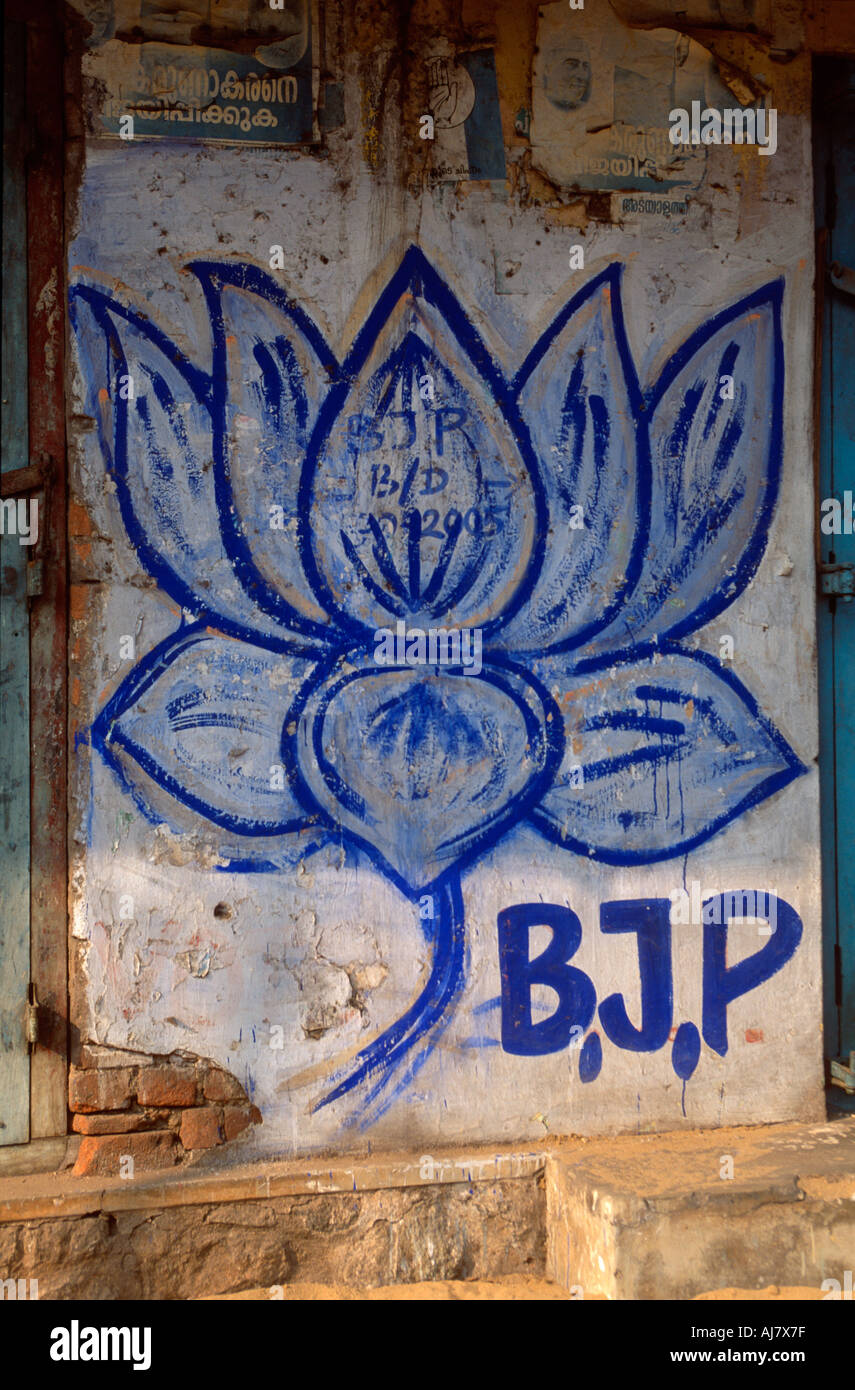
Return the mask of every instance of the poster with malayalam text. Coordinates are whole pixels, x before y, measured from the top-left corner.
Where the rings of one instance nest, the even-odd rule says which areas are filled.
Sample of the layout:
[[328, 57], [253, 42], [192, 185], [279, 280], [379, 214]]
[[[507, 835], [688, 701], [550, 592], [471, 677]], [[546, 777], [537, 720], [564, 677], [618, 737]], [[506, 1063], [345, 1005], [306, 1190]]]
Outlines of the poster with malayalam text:
[[317, 50], [314, 0], [282, 0], [282, 9], [272, 9], [266, 0], [202, 0], [176, 13], [160, 0], [118, 0], [110, 22], [84, 58], [90, 128], [94, 136], [125, 138], [159, 138], [299, 146], [317, 141]]

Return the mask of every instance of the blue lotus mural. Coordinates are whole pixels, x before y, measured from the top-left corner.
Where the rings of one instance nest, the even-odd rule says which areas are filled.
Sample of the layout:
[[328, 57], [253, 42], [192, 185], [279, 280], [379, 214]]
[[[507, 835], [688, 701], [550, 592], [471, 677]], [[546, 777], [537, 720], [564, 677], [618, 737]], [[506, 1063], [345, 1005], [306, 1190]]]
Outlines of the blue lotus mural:
[[[761, 561], [778, 490], [782, 447], [782, 281], [763, 286], [694, 330], [649, 387], [639, 385], [623, 325], [619, 265], [610, 265], [567, 303], [512, 375], [496, 361], [459, 301], [419, 248], [410, 248], [340, 360], [308, 314], [264, 271], [245, 263], [193, 262], [211, 325], [210, 365], [198, 365], [138, 310], [86, 283], [72, 290], [72, 311], [106, 464], [125, 528], [144, 569], [183, 610], [181, 625], [126, 676], [94, 722], [92, 741], [145, 813], [155, 820], [200, 816], [228, 870], [290, 870], [319, 847], [335, 843], [388, 879], [415, 906], [431, 950], [431, 976], [405, 1015], [364, 1048], [319, 1104], [323, 1106], [357, 1089], [362, 1115], [378, 1115], [422, 1065], [463, 987], [466, 942], [461, 876], [525, 821], [562, 850], [614, 865], [644, 864], [687, 853], [806, 770], [731, 669], [681, 641], [715, 618], [742, 593]], [[477, 632], [484, 654], [479, 666], [415, 664], [407, 658], [409, 635], [430, 630]], [[404, 633], [404, 660], [377, 662], [381, 631]]]

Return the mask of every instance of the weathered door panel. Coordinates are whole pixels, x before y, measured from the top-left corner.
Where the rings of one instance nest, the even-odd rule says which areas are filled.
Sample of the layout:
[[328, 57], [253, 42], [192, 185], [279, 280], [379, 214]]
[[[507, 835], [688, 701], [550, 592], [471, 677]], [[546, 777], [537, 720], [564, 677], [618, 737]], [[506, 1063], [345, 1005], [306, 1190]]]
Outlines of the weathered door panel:
[[[4, 507], [0, 545], [0, 823], [0, 1146], [25, 1142], [30, 1138], [29, 1116], [30, 1066], [25, 1021], [30, 965], [30, 914], [29, 617], [27, 597], [27, 568], [30, 551], [18, 534], [18, 505], [10, 475], [28, 464], [26, 197], [24, 93], [25, 37], [23, 24], [5, 24], [3, 225], [4, 259], [2, 318], [2, 469]], [[28, 515], [30, 503], [21, 499]]]
[[[855, 267], [855, 62], [835, 60], [818, 68], [816, 141], [817, 201], [821, 254], [818, 270], [822, 307], [822, 342], [819, 424], [819, 500], [837, 498], [841, 504], [837, 528], [829, 507], [823, 508], [819, 542], [820, 565], [855, 565], [855, 531], [851, 505], [855, 497], [855, 296], [846, 289], [842, 269]], [[821, 597], [818, 627], [819, 650], [825, 937], [825, 1012], [826, 1054], [837, 1057], [855, 1050], [855, 602], [845, 597]]]

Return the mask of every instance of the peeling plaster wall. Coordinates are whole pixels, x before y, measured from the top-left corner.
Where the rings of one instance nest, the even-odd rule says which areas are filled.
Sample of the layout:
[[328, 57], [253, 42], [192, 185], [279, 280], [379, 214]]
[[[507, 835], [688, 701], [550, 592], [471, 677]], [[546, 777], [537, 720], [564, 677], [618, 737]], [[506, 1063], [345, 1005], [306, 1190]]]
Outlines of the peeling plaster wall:
[[[356, 1124], [359, 1099], [385, 1072], [316, 1111], [365, 1046], [404, 1016], [430, 977], [432, 949], [415, 900], [339, 835], [305, 858], [298, 851], [275, 872], [232, 873], [216, 828], [140, 774], [123, 785], [90, 743], [92, 723], [132, 668], [179, 627], [180, 606], [146, 573], [126, 533], [87, 397], [85, 362], [72, 376], [72, 661], [74, 1022], [82, 1040], [161, 1055], [183, 1050], [210, 1059], [236, 1076], [264, 1118], [240, 1147], [282, 1154], [447, 1143], [817, 1118], [822, 1108], [820, 940], [811, 450], [812, 236], [808, 61], [770, 64], [759, 39], [718, 33], [708, 41], [725, 62], [760, 83], [779, 112], [777, 153], [711, 145], [685, 217], [623, 213], [609, 192], [560, 187], [526, 132], [539, 15], [532, 3], [444, 5], [326, 4], [322, 18], [321, 83], [343, 83], [344, 123], [304, 150], [88, 138], [73, 219], [68, 274], [147, 316], [203, 371], [211, 369], [210, 325], [199, 283], [183, 268], [193, 259], [248, 262], [267, 271], [272, 244], [285, 246], [285, 270], [270, 273], [313, 318], [339, 356], [346, 351], [411, 243], [421, 247], [509, 377], [563, 306], [609, 264], [620, 263], [628, 350], [645, 385], [685, 339], [716, 313], [783, 275], [783, 481], [758, 570], [734, 602], [683, 642], [719, 661], [724, 635], [733, 637], [732, 670], [808, 771], [687, 853], [646, 864], [611, 865], [550, 843], [527, 821], [512, 827], [461, 874], [466, 981], [433, 1047], [404, 1059], [387, 1088], [389, 1107]], [[696, 881], [705, 897], [742, 888], [775, 894], [795, 910], [805, 932], [781, 970], [730, 1004], [726, 1056], [702, 1042], [699, 1063], [685, 1085], [673, 1062], [671, 1041], [679, 1024], [702, 1021], [702, 926], [672, 928], [673, 1006], [670, 1039], [650, 1052], [615, 1046], [596, 1017], [581, 1029], [602, 1039], [602, 1069], [592, 1080], [580, 1080], [580, 1032], [558, 1050], [523, 1057], [502, 1047], [497, 916], [515, 903], [559, 904], [579, 915], [583, 937], [571, 964], [592, 979], [599, 1002], [618, 991], [636, 1028], [641, 1021], [637, 936], [600, 932], [602, 902], [667, 898]], [[419, 115], [430, 108], [423, 55], [439, 35], [460, 52], [494, 49], [507, 180], [446, 183], [431, 178], [429, 142], [419, 140]], [[729, 929], [728, 968], [767, 943], [755, 921]], [[555, 991], [534, 985], [535, 1022], [556, 1006]], [[547, 947], [549, 930], [538, 924], [530, 937], [533, 957]], [[83, 18], [103, 20], [104, 6], [77, 1]], [[584, 269], [567, 269], [573, 245], [584, 246]], [[127, 635], [134, 636], [134, 659], [120, 656]], [[133, 793], [154, 809], [147, 821]]]

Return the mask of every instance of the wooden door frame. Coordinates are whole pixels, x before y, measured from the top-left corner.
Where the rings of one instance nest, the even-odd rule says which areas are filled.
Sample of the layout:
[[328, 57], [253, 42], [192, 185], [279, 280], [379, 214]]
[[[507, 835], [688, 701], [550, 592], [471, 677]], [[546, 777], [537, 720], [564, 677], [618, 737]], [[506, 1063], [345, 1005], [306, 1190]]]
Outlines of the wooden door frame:
[[38, 1036], [30, 1058], [30, 1143], [0, 1149], [0, 1172], [54, 1166], [68, 1130], [67, 1085], [68, 1031], [67, 683], [68, 576], [65, 400], [66, 270], [64, 215], [64, 7], [55, 0], [6, 0], [5, 21], [24, 25], [26, 32], [26, 106], [29, 137], [26, 164], [29, 464], [3, 476], [3, 493], [38, 495], [41, 567], [30, 609], [30, 814], [31, 836], [30, 889], [30, 978], [36, 988], [39, 1005]]

